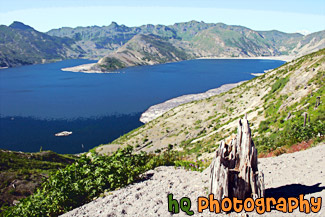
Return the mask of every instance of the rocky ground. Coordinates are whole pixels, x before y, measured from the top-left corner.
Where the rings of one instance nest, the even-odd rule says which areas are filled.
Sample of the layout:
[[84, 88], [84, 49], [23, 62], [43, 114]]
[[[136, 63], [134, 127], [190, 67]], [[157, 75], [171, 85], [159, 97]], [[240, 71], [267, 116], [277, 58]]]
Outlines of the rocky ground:
[[[190, 198], [192, 202], [191, 210], [195, 211], [193, 216], [273, 216], [277, 217], [284, 216], [325, 216], [325, 203], [323, 202], [320, 212], [307, 214], [301, 213], [297, 210], [291, 214], [274, 211], [260, 215], [254, 212], [237, 214], [235, 213], [217, 215], [206, 210], [201, 215], [197, 211], [197, 199], [200, 195], [206, 197], [208, 193], [209, 169], [201, 173], [172, 167], [159, 167], [144, 174], [144, 179], [127, 187], [108, 193], [105, 197], [97, 199], [90, 203], [62, 215], [66, 217], [71, 216], [151, 216], [173, 216], [168, 211], [168, 204], [167, 195], [171, 193], [174, 195], [174, 199], [179, 199], [185, 196]], [[325, 147], [324, 143], [313, 148], [303, 151], [290, 154], [284, 154], [277, 157], [265, 158], [259, 159], [259, 169], [263, 171], [265, 176], [266, 197], [298, 197], [299, 194], [305, 194], [305, 199], [312, 197], [320, 197], [325, 198]], [[187, 216], [182, 210], [177, 216]]]

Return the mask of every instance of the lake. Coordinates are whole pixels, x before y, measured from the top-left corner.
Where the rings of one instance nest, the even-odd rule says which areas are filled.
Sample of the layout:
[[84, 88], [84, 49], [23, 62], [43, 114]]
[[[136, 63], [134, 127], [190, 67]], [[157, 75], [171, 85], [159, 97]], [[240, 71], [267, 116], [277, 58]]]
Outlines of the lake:
[[[284, 63], [283, 61], [269, 60], [236, 60], [232, 59], [224, 60], [205, 60], [201, 59], [150, 66], [135, 67], [119, 70], [119, 73], [91, 74], [61, 71], [61, 68], [70, 67], [95, 62], [90, 60], [67, 60], [54, 63], [26, 66], [0, 70], [0, 148], [5, 149], [28, 152], [39, 151], [41, 147], [45, 150], [52, 150], [59, 153], [78, 153], [87, 151], [96, 146], [110, 142], [127, 132], [142, 125], [139, 121], [142, 112], [151, 106], [181, 95], [203, 92], [227, 83], [233, 83], [253, 78], [252, 73], [261, 73], [266, 70], [278, 67]], [[57, 137], [53, 135], [64, 130], [70, 131], [74, 133], [67, 137]]]

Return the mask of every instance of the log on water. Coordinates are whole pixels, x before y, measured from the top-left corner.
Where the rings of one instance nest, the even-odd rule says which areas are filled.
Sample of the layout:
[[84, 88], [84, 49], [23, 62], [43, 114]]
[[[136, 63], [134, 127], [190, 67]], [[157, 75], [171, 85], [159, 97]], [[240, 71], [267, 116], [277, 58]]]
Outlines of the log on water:
[[265, 192], [264, 183], [264, 176], [262, 172], [258, 171], [257, 158], [257, 151], [252, 140], [251, 133], [247, 119], [246, 118], [240, 121], [239, 119], [237, 136], [231, 140], [230, 144], [227, 144], [223, 141], [217, 150], [214, 158], [210, 166], [211, 171], [210, 178], [210, 193], [214, 194], [214, 198], [220, 201], [226, 197], [231, 198], [235, 197], [239, 199], [245, 199], [249, 197], [256, 198], [264, 197]]

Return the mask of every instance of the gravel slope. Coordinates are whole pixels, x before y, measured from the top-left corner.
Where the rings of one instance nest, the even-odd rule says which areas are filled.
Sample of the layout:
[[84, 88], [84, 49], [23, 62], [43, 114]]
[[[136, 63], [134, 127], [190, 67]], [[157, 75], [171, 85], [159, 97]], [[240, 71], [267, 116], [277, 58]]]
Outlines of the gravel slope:
[[[168, 207], [167, 194], [172, 193], [176, 199], [186, 196], [191, 198], [192, 204], [193, 216], [224, 216], [221, 214], [217, 215], [206, 210], [201, 215], [197, 212], [196, 199], [199, 196], [207, 196], [209, 173], [208, 169], [202, 173], [177, 169], [173, 167], [160, 167], [146, 173], [144, 179], [125, 188], [110, 192], [106, 197], [97, 199], [90, 203], [75, 209], [62, 216], [89, 216], [89, 217], [102, 216], [172, 216], [168, 211]], [[320, 197], [325, 198], [325, 145], [323, 144], [316, 147], [303, 151], [290, 154], [286, 154], [276, 157], [259, 159], [259, 169], [265, 173], [266, 197], [287, 196], [288, 197], [297, 196], [303, 192], [306, 200], [312, 197]], [[286, 214], [276, 211], [259, 215], [253, 212], [247, 214], [250, 216], [325, 216], [325, 202], [322, 202], [322, 207], [319, 213], [313, 213], [307, 214], [296, 212], [290, 214]], [[248, 216], [244, 213], [241, 214], [231, 213], [225, 216]], [[182, 211], [175, 216], [188, 216]]]

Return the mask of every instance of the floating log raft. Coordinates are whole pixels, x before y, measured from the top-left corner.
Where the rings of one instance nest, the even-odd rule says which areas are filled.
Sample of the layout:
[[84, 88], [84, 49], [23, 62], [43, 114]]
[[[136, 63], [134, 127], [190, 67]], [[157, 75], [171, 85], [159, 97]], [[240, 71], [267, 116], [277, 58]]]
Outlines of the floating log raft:
[[68, 136], [72, 134], [72, 132], [68, 131], [61, 131], [63, 132], [56, 133], [55, 136], [60, 137], [64, 136]]
[[265, 193], [264, 181], [264, 177], [263, 173], [258, 171], [257, 158], [257, 151], [251, 137], [251, 132], [247, 118], [240, 120], [239, 119], [237, 136], [228, 144], [223, 141], [217, 150], [216, 155], [210, 166], [211, 171], [210, 178], [210, 193], [214, 194], [214, 198], [220, 201], [226, 197], [232, 198], [235, 197], [239, 199], [244, 199], [249, 197], [256, 198], [264, 197]]

